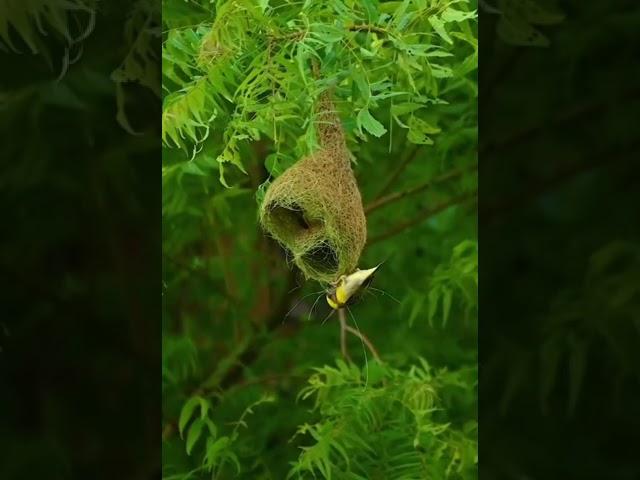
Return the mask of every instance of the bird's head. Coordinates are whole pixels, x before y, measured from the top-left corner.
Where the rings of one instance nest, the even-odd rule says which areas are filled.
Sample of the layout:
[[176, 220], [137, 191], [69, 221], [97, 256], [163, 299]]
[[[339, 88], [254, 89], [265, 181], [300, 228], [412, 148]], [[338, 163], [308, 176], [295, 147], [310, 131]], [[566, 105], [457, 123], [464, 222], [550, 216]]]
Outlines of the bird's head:
[[371, 284], [375, 273], [381, 265], [379, 265], [373, 268], [364, 270], [358, 269], [354, 272], [348, 275], [342, 275], [329, 288], [326, 295], [327, 302], [333, 309], [337, 310], [354, 302], [357, 297]]

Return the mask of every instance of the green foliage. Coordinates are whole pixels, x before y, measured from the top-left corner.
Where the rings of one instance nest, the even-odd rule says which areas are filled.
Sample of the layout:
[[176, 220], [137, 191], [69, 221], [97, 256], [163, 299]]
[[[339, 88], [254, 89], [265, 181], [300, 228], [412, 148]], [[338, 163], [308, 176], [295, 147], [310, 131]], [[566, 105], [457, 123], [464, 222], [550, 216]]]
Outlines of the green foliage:
[[[549, 12], [566, 11], [567, 19], [555, 26], [528, 21], [548, 37], [550, 48], [524, 48], [504, 44], [499, 15], [485, 15], [481, 21], [483, 47], [491, 47], [482, 60], [487, 80], [480, 98], [485, 104], [480, 150], [484, 164], [493, 166], [483, 180], [483, 200], [488, 208], [479, 216], [485, 226], [482, 245], [484, 260], [490, 264], [480, 284], [483, 316], [481, 385], [484, 422], [492, 428], [483, 431], [482, 475], [491, 478], [515, 477], [555, 478], [636, 475], [636, 454], [625, 446], [639, 443], [633, 438], [639, 430], [637, 393], [640, 368], [639, 332], [640, 298], [637, 293], [638, 230], [630, 219], [638, 216], [637, 187], [628, 180], [636, 169], [637, 137], [627, 129], [638, 107], [634, 77], [639, 73], [635, 55], [639, 17], [634, 1], [620, 2], [614, 12], [604, 5], [573, 0], [534, 2]], [[617, 52], [596, 65], [590, 61], [599, 52]], [[490, 4], [534, 4], [516, 0]], [[584, 111], [585, 98], [591, 107]]]
[[501, 40], [507, 44], [518, 46], [537, 47], [548, 47], [550, 43], [548, 38], [535, 27], [554, 25], [564, 20], [564, 16], [555, 5], [550, 5], [546, 2], [531, 0], [499, 0], [497, 8], [485, 3], [485, 10], [499, 16], [496, 32]]
[[[475, 2], [434, 0], [376, 1], [200, 1], [164, 0], [163, 5], [163, 337], [163, 476], [170, 479], [211, 478], [283, 479], [290, 478], [363, 479], [476, 478], [477, 251], [474, 192], [477, 187], [477, 31]], [[339, 325], [315, 285], [305, 285], [280, 248], [261, 232], [256, 218], [268, 182], [318, 147], [313, 103], [329, 86], [334, 88], [337, 112], [342, 121], [365, 206], [384, 200], [384, 205], [367, 213], [369, 243], [360, 259], [364, 268], [384, 262], [365, 298], [346, 315], [354, 331], [360, 330], [380, 355], [380, 362], [362, 340], [349, 332], [346, 345], [353, 362], [341, 361]]]
[[[354, 121], [345, 125], [353, 140], [366, 140], [368, 134], [379, 137], [393, 127], [389, 121], [383, 123], [375, 114], [382, 105], [391, 106], [394, 120], [400, 128], [407, 129], [409, 141], [420, 144], [429, 142], [424, 136], [440, 130], [421, 115], [431, 105], [448, 103], [440, 94], [444, 87], [449, 97], [474, 94], [474, 87], [466, 76], [477, 65], [477, 44], [471, 26], [476, 16], [466, 2], [424, 1], [395, 3], [353, 2], [256, 3], [248, 0], [194, 6], [196, 14], [200, 9], [209, 9], [209, 20], [186, 28], [181, 17], [165, 16], [166, 33], [163, 49], [164, 104], [163, 115], [163, 139], [167, 145], [180, 147], [193, 155], [193, 159], [204, 172], [219, 168], [221, 181], [226, 184], [224, 169], [229, 163], [245, 172], [245, 163], [241, 159], [241, 145], [264, 138], [275, 145], [277, 157], [285, 159], [293, 154], [295, 159], [314, 149], [312, 108], [313, 100], [328, 85], [336, 85], [341, 111], [349, 110]], [[209, 137], [213, 129], [219, 131], [215, 153], [217, 165], [195, 155]], [[310, 68], [310, 59], [322, 62], [322, 80], [315, 79]]]
[[455, 293], [463, 297], [459, 303], [464, 306], [465, 311], [464, 316], [466, 320], [472, 312], [477, 314], [478, 262], [477, 243], [467, 240], [454, 247], [450, 260], [437, 266], [428, 282], [427, 293], [423, 294], [416, 292], [412, 299], [409, 323], [411, 326], [418, 315], [422, 313], [425, 302], [428, 309], [428, 320], [431, 325], [438, 312], [444, 327], [450, 315]]
[[160, 37], [159, 11], [151, 0], [138, 0], [133, 6], [126, 21], [124, 34], [126, 44], [129, 50], [121, 64], [112, 72], [111, 77], [116, 84], [117, 103], [118, 107], [117, 119], [121, 126], [130, 133], [136, 133], [130, 124], [126, 114], [124, 85], [128, 83], [136, 83], [151, 90], [159, 98], [161, 94], [160, 79], [160, 67], [159, 54], [156, 50], [156, 46]]
[[[116, 122], [116, 86], [110, 75], [121, 64], [131, 47], [125, 43], [128, 13], [138, 3], [124, 0], [1, 0], [0, 5], [0, 128], [2, 132], [0, 186], [5, 224], [0, 264], [4, 311], [0, 326], [1, 374], [0, 478], [121, 478], [126, 471], [145, 478], [157, 475], [159, 398], [157, 361], [159, 356], [156, 284], [159, 279], [158, 202], [159, 102], [147, 88], [138, 88], [126, 106], [142, 135], [131, 136]], [[167, 367], [170, 376], [179, 373]]]
[[[312, 397], [315, 401], [314, 409], [322, 419], [316, 424], [304, 424], [298, 428], [297, 435], [309, 435], [314, 443], [309, 446], [301, 446], [302, 452], [288, 476], [303, 477], [303, 472], [318, 473], [325, 478], [377, 478], [392, 479], [415, 478], [467, 478], [473, 474], [477, 460], [477, 433], [475, 421], [466, 421], [466, 412], [460, 415], [456, 408], [468, 409], [473, 401], [468, 394], [468, 388], [474, 385], [475, 371], [448, 372], [444, 369], [435, 372], [422, 358], [420, 363], [407, 371], [397, 370], [380, 363], [372, 363], [368, 373], [338, 359], [336, 367], [322, 366], [309, 380], [309, 385], [301, 390], [299, 397], [305, 399]], [[369, 375], [368, 383], [362, 378]]]
[[548, 309], [537, 320], [541, 325], [543, 340], [536, 355], [516, 355], [517, 346], [513, 345], [491, 361], [490, 378], [494, 376], [496, 363], [506, 361], [507, 356], [514, 361], [508, 372], [506, 380], [507, 385], [501, 401], [502, 409], [506, 409], [514, 399], [529, 388], [522, 379], [539, 377], [538, 399], [541, 410], [547, 412], [550, 408], [549, 399], [553, 390], [563, 385], [568, 387], [562, 407], [569, 414], [573, 413], [580, 395], [582, 383], [588, 368], [592, 367], [589, 362], [590, 351], [597, 348], [599, 356], [606, 352], [612, 359], [617, 373], [611, 380], [610, 388], [614, 391], [616, 383], [636, 378], [637, 374], [634, 370], [636, 352], [635, 343], [631, 339], [640, 334], [640, 323], [636, 320], [640, 305], [638, 301], [640, 249], [636, 243], [614, 241], [595, 251], [589, 258], [582, 283], [556, 292]]
[[20, 53], [23, 49], [21, 44], [25, 44], [32, 54], [42, 53], [48, 55], [51, 42], [47, 43], [43, 37], [53, 36], [56, 40], [60, 39], [68, 48], [79, 43], [90, 34], [93, 29], [95, 18], [95, 0], [5, 0], [0, 5], [0, 38], [5, 46], [9, 47], [12, 51]]

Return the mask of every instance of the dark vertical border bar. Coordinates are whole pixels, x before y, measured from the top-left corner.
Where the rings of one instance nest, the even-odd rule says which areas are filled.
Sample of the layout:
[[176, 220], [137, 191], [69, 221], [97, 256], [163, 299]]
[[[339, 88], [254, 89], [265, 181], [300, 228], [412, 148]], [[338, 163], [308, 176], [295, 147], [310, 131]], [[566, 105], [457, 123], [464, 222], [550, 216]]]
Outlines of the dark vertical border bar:
[[160, 64], [160, 0], [120, 1], [71, 0], [67, 2], [11, 2], [0, 9], [4, 30], [0, 32], [0, 157], [0, 198], [2, 227], [0, 261], [0, 479], [26, 478], [141, 479], [160, 478], [161, 439], [160, 424], [161, 387], [160, 294], [161, 271]]
[[480, 479], [623, 479], [640, 478], [640, 393], [640, 185], [638, 119], [640, 108], [640, 9], [635, 1], [589, 2], [570, 0], [541, 2], [508, 0], [500, 2], [481, 2], [480, 125]]

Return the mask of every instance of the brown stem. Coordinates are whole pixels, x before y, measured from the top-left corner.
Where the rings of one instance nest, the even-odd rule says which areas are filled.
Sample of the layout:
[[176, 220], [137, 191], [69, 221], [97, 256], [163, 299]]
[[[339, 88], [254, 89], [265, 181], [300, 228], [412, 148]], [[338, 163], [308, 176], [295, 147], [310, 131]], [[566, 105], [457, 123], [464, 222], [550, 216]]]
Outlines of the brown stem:
[[[389, 36], [393, 36], [393, 33], [386, 29], [382, 27], [368, 24], [354, 24], [346, 26], [348, 30], [354, 32], [373, 32]], [[280, 40], [286, 40], [294, 38], [297, 39], [302, 39], [309, 33], [305, 30], [301, 30], [282, 35], [271, 35], [271, 37]]]
[[371, 341], [363, 334], [359, 331], [349, 326], [346, 326], [346, 330], [359, 338], [363, 341], [370, 351], [376, 360], [380, 363], [383, 363], [376, 349]]
[[316, 80], [320, 79], [320, 66], [318, 60], [315, 58], [311, 58], [311, 67], [313, 75]]
[[416, 147], [402, 160], [400, 164], [394, 172], [389, 178], [387, 182], [380, 191], [376, 199], [378, 199], [388, 192], [392, 185], [394, 185], [399, 177], [410, 163], [417, 158], [418, 154], [421, 150], [421, 147]]
[[401, 199], [407, 196], [426, 190], [434, 185], [459, 177], [465, 171], [478, 168], [476, 163], [467, 167], [452, 170], [438, 177], [403, 191], [396, 192], [377, 199], [372, 202], [365, 207], [365, 214], [367, 214], [390, 203]]
[[438, 205], [433, 208], [424, 210], [421, 214], [414, 218], [405, 222], [401, 223], [384, 233], [380, 235], [372, 237], [368, 242], [368, 245], [385, 240], [421, 223], [427, 219], [453, 206], [467, 201], [476, 197], [477, 191], [474, 190], [473, 192], [462, 194]]
[[381, 27], [376, 26], [367, 24], [361, 24], [355, 25], [356, 24], [348, 26], [348, 30], [353, 31], [357, 31], [357, 32], [361, 31], [372, 32], [378, 33], [386, 35], [390, 35], [389, 31]]
[[341, 351], [343, 356], [347, 361], [352, 362], [347, 350], [346, 337], [346, 332], [349, 327], [347, 325], [345, 316], [344, 309], [340, 309], [338, 310], [340, 325], [340, 339]]

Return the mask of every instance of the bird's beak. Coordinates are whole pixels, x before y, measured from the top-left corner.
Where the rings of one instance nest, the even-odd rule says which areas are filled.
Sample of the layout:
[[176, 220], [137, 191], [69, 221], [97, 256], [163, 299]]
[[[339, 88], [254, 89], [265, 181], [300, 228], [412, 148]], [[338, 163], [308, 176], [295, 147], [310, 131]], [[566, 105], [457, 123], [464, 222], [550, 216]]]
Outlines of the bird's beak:
[[377, 270], [379, 269], [382, 264], [377, 265], [377, 266], [370, 269], [364, 270], [360, 270], [358, 273], [363, 275], [365, 281], [374, 275]]
[[367, 283], [370, 283], [374, 274], [380, 266], [380, 265], [373, 268], [364, 270], [358, 270], [345, 278], [344, 282], [340, 285], [336, 291], [336, 297], [339, 304], [346, 304], [347, 301]]

